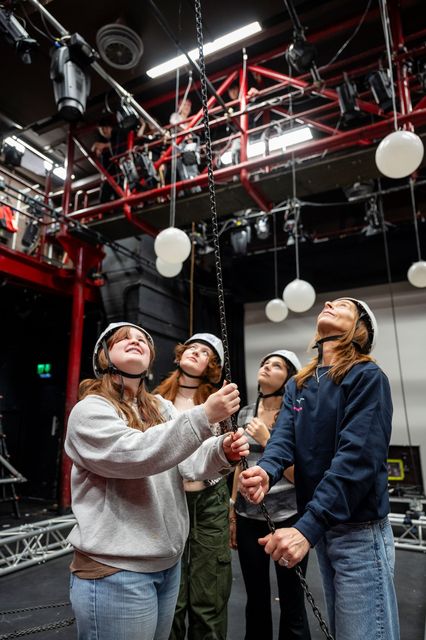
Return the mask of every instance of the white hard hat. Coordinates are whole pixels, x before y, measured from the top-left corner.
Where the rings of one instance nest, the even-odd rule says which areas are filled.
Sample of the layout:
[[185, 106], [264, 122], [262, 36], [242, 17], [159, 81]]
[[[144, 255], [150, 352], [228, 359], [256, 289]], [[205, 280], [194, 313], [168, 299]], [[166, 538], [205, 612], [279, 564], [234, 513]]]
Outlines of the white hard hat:
[[343, 297], [338, 300], [348, 300], [354, 303], [358, 310], [359, 314], [359, 319], [364, 321], [367, 327], [369, 341], [363, 350], [367, 353], [371, 352], [375, 345], [378, 333], [378, 328], [377, 321], [374, 314], [370, 308], [367, 303], [361, 300], [350, 297]]
[[93, 352], [93, 356], [92, 360], [93, 368], [96, 378], [101, 378], [103, 374], [99, 366], [98, 360], [98, 356], [100, 351], [103, 346], [103, 341], [108, 339], [115, 331], [122, 327], [132, 327], [137, 329], [143, 333], [151, 344], [153, 347], [154, 345], [153, 339], [150, 334], [143, 328], [133, 323], [127, 322], [116, 322], [114, 323], [110, 323], [106, 329], [101, 333], [96, 342], [95, 347]]
[[220, 366], [223, 367], [224, 361], [224, 352], [222, 340], [216, 336], [210, 333], [197, 333], [184, 342], [185, 344], [189, 344], [194, 342], [198, 342], [206, 344], [212, 348], [219, 360]]
[[293, 365], [297, 372], [302, 368], [302, 366], [297, 356], [294, 352], [287, 350], [278, 350], [271, 352], [264, 356], [261, 361], [261, 367], [267, 359], [273, 356], [278, 356], [288, 361]]

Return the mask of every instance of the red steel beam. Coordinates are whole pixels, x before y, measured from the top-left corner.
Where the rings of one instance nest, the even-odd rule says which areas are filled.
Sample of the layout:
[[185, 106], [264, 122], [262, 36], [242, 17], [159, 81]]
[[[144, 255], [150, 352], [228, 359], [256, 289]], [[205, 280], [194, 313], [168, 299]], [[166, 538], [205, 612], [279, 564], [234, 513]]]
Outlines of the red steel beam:
[[[360, 139], [367, 139], [372, 142], [384, 136], [393, 130], [393, 118], [387, 118], [377, 123], [324, 138], [319, 140], [315, 140], [293, 147], [289, 151], [279, 154], [250, 160], [240, 164], [216, 170], [214, 176], [216, 181], [227, 179], [240, 173], [243, 168], [251, 171], [284, 163], [293, 155], [300, 158], [307, 158], [321, 153], [325, 151], [340, 150], [346, 150], [358, 143]], [[123, 207], [126, 204], [134, 205], [169, 193], [171, 189], [171, 184], [142, 193], [133, 194], [126, 199], [120, 199], [73, 212], [69, 217], [78, 219], [84, 217], [90, 217]], [[421, 125], [426, 123], [426, 108], [417, 110], [405, 116], [398, 116], [397, 121], [400, 126], [411, 120], [414, 124]], [[205, 186], [208, 179], [206, 174], [202, 174], [190, 180], [181, 181], [176, 183], [176, 189], [183, 189], [198, 185]]]
[[[247, 92], [248, 88], [246, 71], [243, 68], [240, 72], [240, 108], [241, 112], [240, 121], [240, 127], [241, 131], [240, 138], [240, 159], [242, 165], [247, 161], [248, 131], [248, 114], [246, 110]], [[242, 168], [240, 172], [240, 179], [241, 183], [249, 195], [258, 205], [262, 211], [268, 211], [272, 208], [272, 204], [266, 200], [265, 196], [250, 182], [247, 169]]]
[[[3, 273], [24, 284], [31, 284], [41, 289], [62, 295], [72, 295], [73, 291], [73, 272], [67, 269], [60, 269], [25, 254], [9, 249], [0, 243], [0, 272]], [[94, 302], [98, 300], [97, 289], [92, 285], [85, 285], [84, 297], [86, 301]]]
[[[203, 110], [201, 107], [198, 112], [190, 119], [187, 125], [184, 129], [181, 136], [180, 134], [174, 142], [177, 145], [184, 139], [190, 129], [200, 121], [203, 116]], [[216, 91], [216, 92], [220, 97], [226, 89], [230, 86], [237, 76], [237, 71], [229, 75], [221, 84]], [[168, 148], [154, 164], [156, 169], [164, 163], [171, 154], [172, 150], [172, 144]], [[216, 100], [216, 96], [211, 96], [207, 103], [208, 110], [212, 107]]]
[[[322, 96], [334, 101], [338, 100], [338, 96], [336, 90], [328, 89], [321, 87], [317, 87], [299, 78], [295, 78], [257, 65], [249, 65], [249, 69], [253, 72], [258, 73], [264, 76], [277, 81], [283, 82], [287, 81], [290, 86], [298, 87], [307, 92]], [[357, 104], [365, 111], [377, 115], [381, 115], [381, 110], [375, 105], [366, 101], [357, 99]]]

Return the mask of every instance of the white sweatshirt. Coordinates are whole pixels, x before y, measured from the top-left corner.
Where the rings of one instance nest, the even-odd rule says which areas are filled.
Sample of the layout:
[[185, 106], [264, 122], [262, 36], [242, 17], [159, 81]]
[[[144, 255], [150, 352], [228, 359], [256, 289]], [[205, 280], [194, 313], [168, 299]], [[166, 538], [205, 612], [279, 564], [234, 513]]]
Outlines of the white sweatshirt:
[[163, 414], [167, 422], [151, 427], [144, 432], [129, 427], [110, 402], [100, 396], [90, 395], [75, 405], [70, 414], [64, 449], [73, 462], [71, 475], [72, 507], [77, 523], [69, 535], [69, 540], [75, 549], [102, 563], [122, 569], [140, 572], [154, 572], [170, 568], [180, 559], [189, 530], [189, 522], [181, 472], [178, 465], [199, 449], [199, 454], [193, 462], [194, 478], [200, 480], [228, 474], [232, 465], [227, 461], [222, 448], [223, 436], [214, 438], [202, 404], [184, 413], [178, 413], [172, 404], [158, 396]]

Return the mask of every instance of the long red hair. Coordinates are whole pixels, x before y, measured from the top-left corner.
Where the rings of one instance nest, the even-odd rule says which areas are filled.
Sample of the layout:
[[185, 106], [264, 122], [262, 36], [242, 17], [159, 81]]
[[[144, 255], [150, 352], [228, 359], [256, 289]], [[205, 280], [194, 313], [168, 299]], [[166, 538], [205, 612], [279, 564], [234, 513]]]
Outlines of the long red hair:
[[[193, 400], [195, 405], [202, 404], [218, 388], [214, 385], [220, 381], [222, 370], [216, 355], [212, 353], [209, 358], [209, 360], [202, 378], [195, 392]], [[158, 385], [154, 392], [173, 403], [175, 401], [179, 388], [179, 381], [182, 375], [181, 369], [177, 369], [169, 374], [167, 378]], [[175, 362], [179, 364], [183, 353], [191, 346], [187, 344], [178, 344], [175, 348]]]

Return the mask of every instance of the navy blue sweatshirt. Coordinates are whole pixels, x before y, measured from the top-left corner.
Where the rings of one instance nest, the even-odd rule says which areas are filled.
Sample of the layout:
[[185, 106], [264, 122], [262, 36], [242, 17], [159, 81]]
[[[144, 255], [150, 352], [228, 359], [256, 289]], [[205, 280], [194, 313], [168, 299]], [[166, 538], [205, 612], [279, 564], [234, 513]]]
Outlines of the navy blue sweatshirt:
[[270, 439], [259, 464], [269, 475], [271, 485], [281, 479], [284, 469], [295, 463], [295, 480], [298, 510], [300, 517], [295, 526], [314, 546], [326, 530], [335, 525], [345, 523], [359, 523], [383, 519], [390, 512], [387, 485], [387, 457], [391, 431], [392, 403], [388, 378], [373, 361], [354, 365], [338, 386], [326, 375], [327, 367], [320, 367], [318, 381], [314, 375], [306, 381], [302, 389], [298, 390], [293, 379], [287, 384], [284, 402]]

